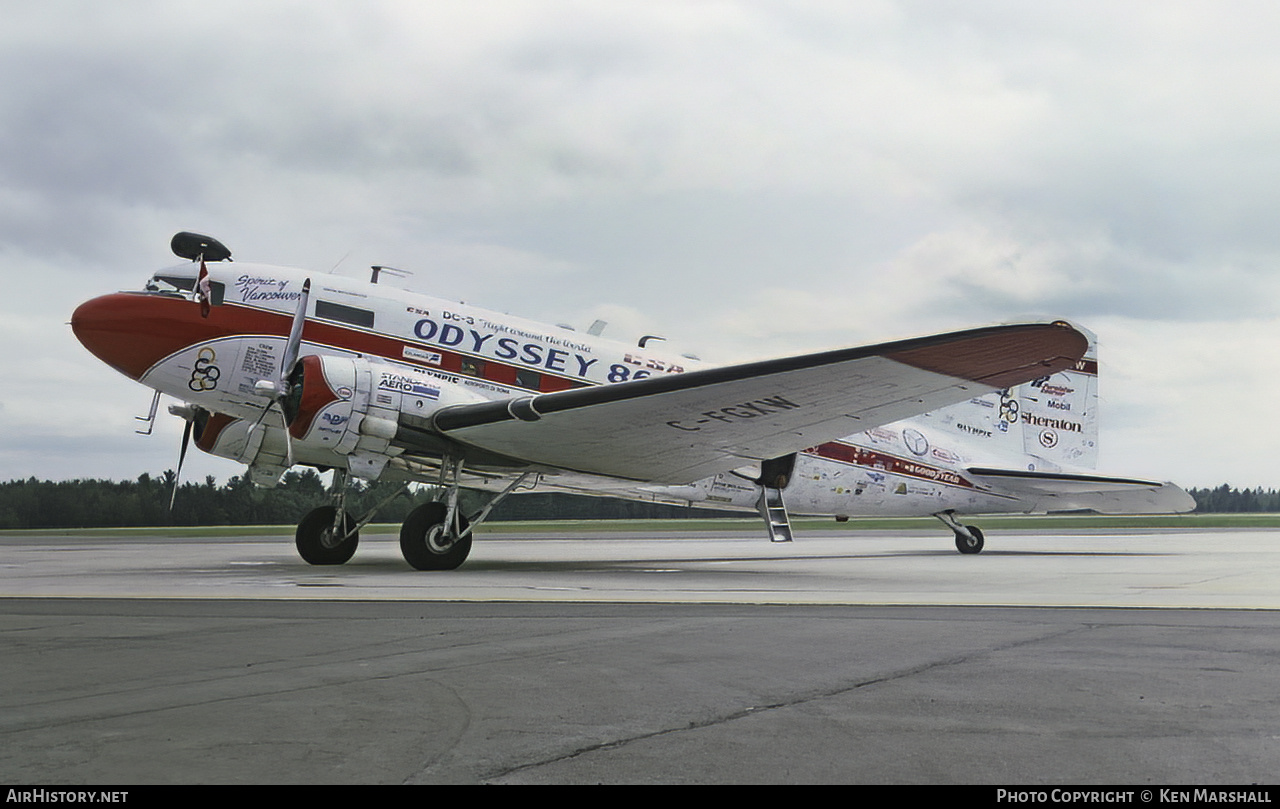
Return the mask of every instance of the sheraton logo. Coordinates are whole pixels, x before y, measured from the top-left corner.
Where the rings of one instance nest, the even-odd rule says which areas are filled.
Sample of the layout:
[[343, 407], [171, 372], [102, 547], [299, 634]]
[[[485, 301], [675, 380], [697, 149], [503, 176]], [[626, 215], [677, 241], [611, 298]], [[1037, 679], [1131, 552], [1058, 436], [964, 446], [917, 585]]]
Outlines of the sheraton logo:
[[1032, 426], [1055, 429], [1060, 431], [1083, 433], [1083, 426], [1077, 422], [1061, 419], [1033, 415], [1023, 411], [1022, 416], [1023, 422]]

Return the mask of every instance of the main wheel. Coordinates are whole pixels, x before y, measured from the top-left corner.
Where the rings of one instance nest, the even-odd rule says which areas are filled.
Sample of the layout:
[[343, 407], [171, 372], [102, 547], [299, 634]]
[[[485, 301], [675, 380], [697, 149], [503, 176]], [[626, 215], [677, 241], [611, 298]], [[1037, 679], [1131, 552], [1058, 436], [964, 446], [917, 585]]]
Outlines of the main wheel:
[[[472, 536], [468, 533], [462, 540], [449, 537], [444, 525], [447, 508], [444, 503], [432, 502], [423, 505], [412, 511], [403, 523], [400, 534], [400, 542], [402, 553], [406, 561], [417, 570], [454, 570], [468, 558], [472, 543]], [[469, 524], [465, 517], [459, 516], [460, 530], [465, 530]]]
[[982, 551], [984, 544], [984, 536], [980, 529], [975, 526], [965, 526], [972, 536], [972, 538], [966, 537], [958, 531], [955, 535], [955, 542], [958, 551], [963, 554], [976, 554]]
[[336, 507], [325, 506], [314, 509], [303, 518], [296, 531], [296, 547], [302, 558], [311, 565], [338, 565], [347, 562], [355, 553], [358, 543], [358, 532], [354, 531], [356, 523], [351, 515], [343, 512], [343, 528], [340, 536], [335, 536], [334, 530]]

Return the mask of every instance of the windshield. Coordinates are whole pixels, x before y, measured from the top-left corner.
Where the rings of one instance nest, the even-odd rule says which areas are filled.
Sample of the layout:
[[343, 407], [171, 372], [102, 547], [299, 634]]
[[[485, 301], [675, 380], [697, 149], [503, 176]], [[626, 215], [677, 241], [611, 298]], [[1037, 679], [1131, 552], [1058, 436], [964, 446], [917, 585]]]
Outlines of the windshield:
[[[189, 276], [183, 276], [175, 275], [169, 272], [160, 272], [148, 279], [144, 286], [145, 291], [153, 293], [184, 296], [191, 294], [194, 288], [196, 278]], [[215, 305], [222, 305], [224, 296], [225, 286], [222, 282], [210, 281], [211, 304]]]
[[149, 292], [176, 293], [174, 294], [189, 293], [193, 290], [195, 282], [194, 277], [182, 277], [169, 274], [158, 273], [146, 281], [144, 289]]

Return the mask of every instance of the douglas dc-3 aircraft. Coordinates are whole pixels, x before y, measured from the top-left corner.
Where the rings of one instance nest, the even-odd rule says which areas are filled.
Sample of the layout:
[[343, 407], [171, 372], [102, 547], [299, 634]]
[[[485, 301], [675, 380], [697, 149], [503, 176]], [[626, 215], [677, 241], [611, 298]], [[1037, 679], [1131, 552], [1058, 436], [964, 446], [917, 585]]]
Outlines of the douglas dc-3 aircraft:
[[[440, 498], [414, 509], [401, 528], [401, 549], [410, 566], [422, 570], [455, 569], [467, 558], [474, 528], [513, 490], [536, 487], [662, 502], [759, 510], [772, 541], [792, 540], [788, 512], [831, 515], [935, 515], [952, 530], [960, 553], [981, 552], [984, 534], [957, 515], [1083, 510], [1116, 513], [1167, 513], [1191, 510], [1194, 501], [1174, 484], [1090, 475], [1097, 453], [1097, 364], [1090, 335], [1064, 322], [1001, 326], [716, 368], [665, 352], [646, 338], [633, 346], [561, 327], [552, 327], [379, 284], [380, 267], [365, 281], [232, 260], [226, 247], [205, 235], [178, 233], [171, 248], [190, 263], [157, 272], [142, 291], [104, 295], [78, 306], [71, 323], [77, 338], [102, 361], [157, 392], [183, 401], [169, 410], [187, 420], [178, 469], [191, 435], [202, 450], [247, 464], [253, 482], [272, 486], [294, 463], [335, 470], [334, 503], [305, 515], [295, 533], [298, 552], [310, 564], [341, 564], [351, 558], [368, 515], [358, 520], [343, 509], [347, 477], [436, 483]], [[463, 514], [457, 494], [465, 486], [497, 492], [479, 513]]]

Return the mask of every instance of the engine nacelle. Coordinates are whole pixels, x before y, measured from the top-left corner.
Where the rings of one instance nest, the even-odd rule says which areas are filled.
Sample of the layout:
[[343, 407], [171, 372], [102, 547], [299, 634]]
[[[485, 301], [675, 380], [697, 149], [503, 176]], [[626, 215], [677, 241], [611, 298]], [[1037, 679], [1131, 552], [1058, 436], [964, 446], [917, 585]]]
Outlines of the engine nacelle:
[[299, 360], [290, 376], [290, 394], [284, 404], [290, 432], [295, 441], [308, 448], [328, 450], [344, 456], [386, 455], [390, 449], [402, 415], [428, 417], [438, 409], [452, 405], [487, 401], [481, 396], [413, 367], [349, 357], [310, 355]]
[[[283, 431], [277, 426], [261, 423], [255, 428], [255, 419], [242, 419], [220, 413], [213, 414], [198, 408], [195, 415], [193, 436], [197, 447], [207, 453], [249, 465], [248, 474], [253, 483], [272, 488], [290, 465], [291, 449], [286, 443]], [[333, 461], [323, 457], [314, 457], [305, 452], [294, 460], [321, 465], [332, 465]]]

